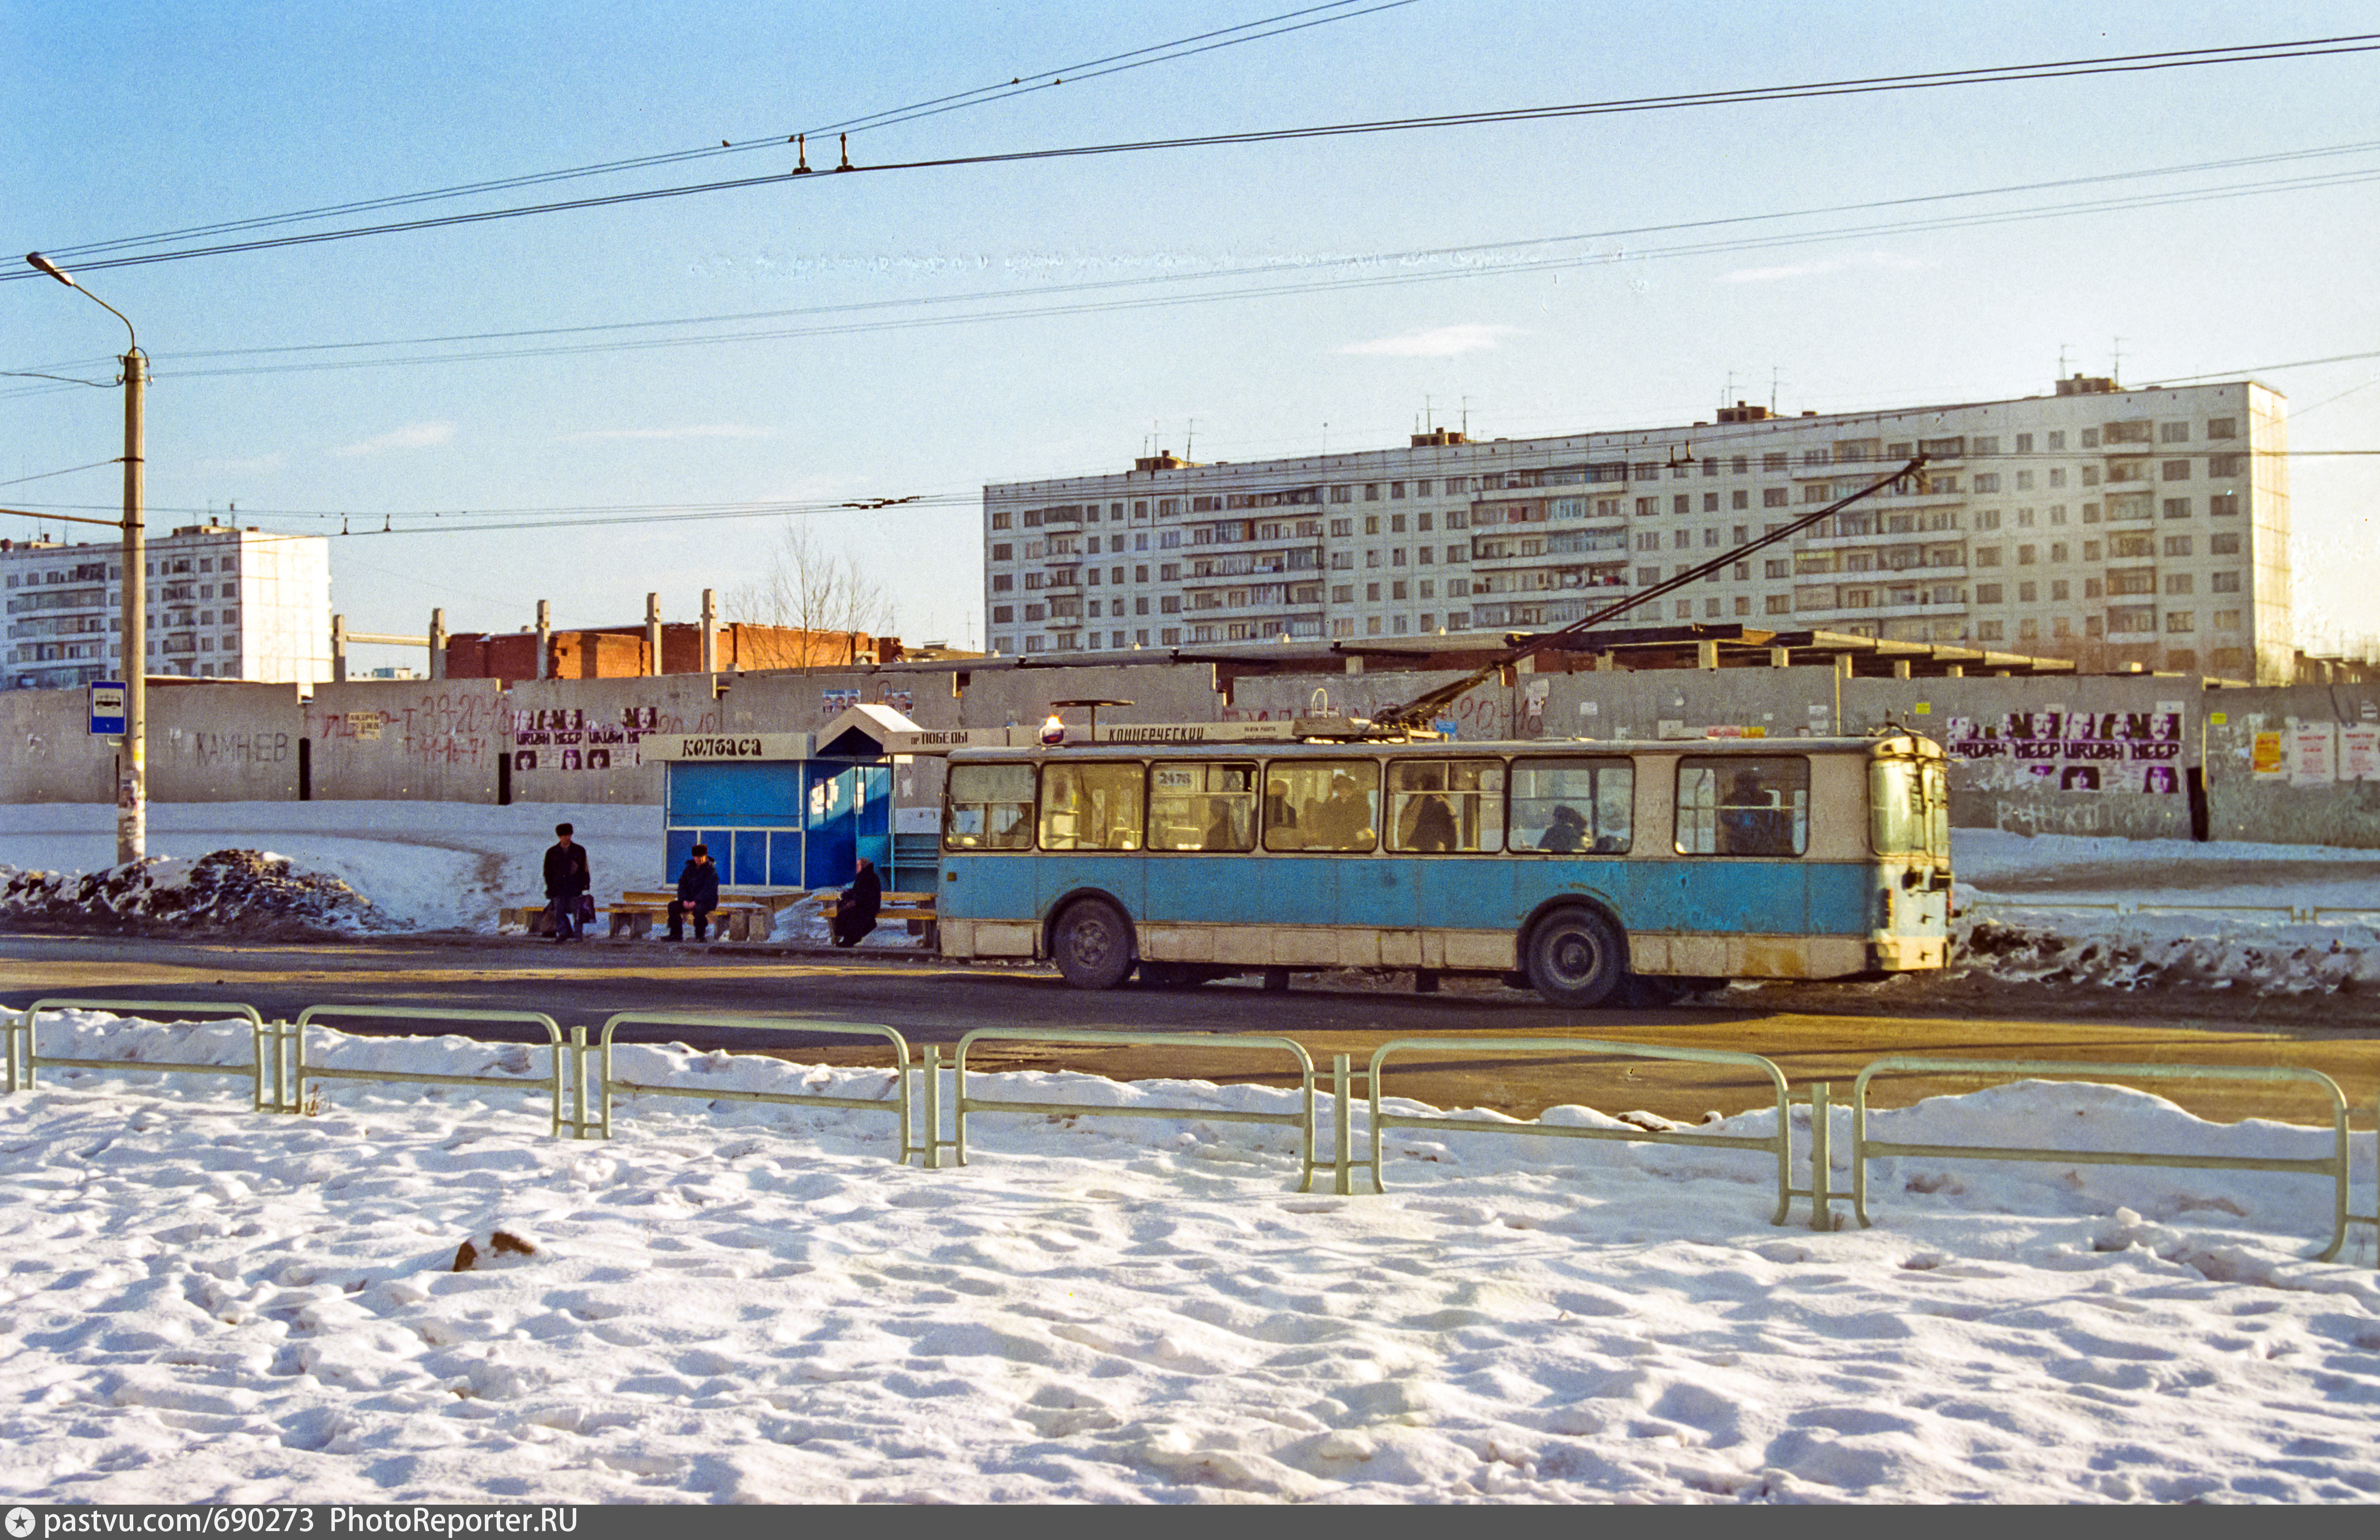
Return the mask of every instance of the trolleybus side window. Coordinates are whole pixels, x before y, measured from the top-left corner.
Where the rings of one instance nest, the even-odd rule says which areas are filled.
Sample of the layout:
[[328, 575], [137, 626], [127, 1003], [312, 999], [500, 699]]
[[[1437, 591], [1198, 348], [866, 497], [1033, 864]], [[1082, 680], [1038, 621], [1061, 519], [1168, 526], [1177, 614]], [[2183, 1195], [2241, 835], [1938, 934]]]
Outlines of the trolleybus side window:
[[1379, 766], [1375, 759], [1349, 759], [1307, 761], [1273, 760], [1262, 769], [1267, 783], [1265, 847], [1269, 851], [1369, 852], [1375, 845], [1379, 795]]
[[1158, 761], [1149, 770], [1148, 848], [1152, 850], [1246, 852], [1255, 848], [1257, 766], [1252, 762]]
[[1033, 845], [1034, 769], [1030, 764], [953, 765], [950, 770], [944, 843], [953, 849], [978, 850], [1027, 850]]
[[1633, 830], [1633, 765], [1622, 758], [1530, 758], [1516, 759], [1512, 767], [1511, 848], [1513, 852], [1544, 852], [1559, 854], [1624, 854], [1631, 848]]
[[1944, 766], [1936, 762], [1922, 763], [1913, 759], [1881, 759], [1872, 762], [1870, 773], [1871, 844], [1876, 853], [1887, 855], [1931, 853], [1947, 858], [1949, 854], [1948, 797]]
[[1676, 850], [1688, 855], [1798, 855], [1807, 849], [1808, 759], [1797, 757], [1688, 757], [1680, 760], [1677, 802]]
[[1388, 814], [1389, 849], [1402, 852], [1437, 853], [1491, 853], [1502, 850], [1505, 770], [1501, 759], [1428, 759], [1392, 760], [1388, 770]]
[[1039, 819], [1040, 847], [1044, 850], [1136, 851], [1142, 845], [1142, 798], [1144, 772], [1139, 761], [1047, 764], [1043, 765]]

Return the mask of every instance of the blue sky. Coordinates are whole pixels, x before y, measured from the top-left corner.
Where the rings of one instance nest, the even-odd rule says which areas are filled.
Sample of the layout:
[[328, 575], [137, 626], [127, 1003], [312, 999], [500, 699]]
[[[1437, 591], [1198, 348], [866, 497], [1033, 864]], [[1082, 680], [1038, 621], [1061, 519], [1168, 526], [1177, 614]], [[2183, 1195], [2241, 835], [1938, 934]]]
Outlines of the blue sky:
[[[807, 527], [893, 589], [903, 636], [980, 641], [978, 490], [984, 481], [1123, 469], [1152, 443], [1208, 460], [1396, 445], [1427, 406], [1486, 437], [1691, 421], [1732, 394], [1823, 412], [2041, 393], [2067, 363], [2138, 383], [2380, 349], [2367, 239], [2380, 199], [2380, 54], [2083, 79], [840, 177], [376, 237], [84, 273], [90, 287], [132, 317], [156, 363], [148, 412], [152, 530], [237, 503], [240, 523], [332, 534], [334, 602], [357, 630], [418, 632], [437, 604], [456, 629], [512, 629], [547, 597], [561, 624], [634, 622], [650, 589], [684, 619], [706, 586], [732, 592], [767, 561], [776, 517], [459, 531], [502, 509], [540, 526], [581, 511], [924, 497], [905, 509], [807, 513]], [[1291, 1], [1150, 6], [59, 6], [0, 0], [0, 87], [16, 108], [0, 167], [0, 250], [17, 254], [803, 130], [1290, 11]], [[2163, 6], [1639, 7], [1418, 0], [1293, 32], [853, 135], [856, 164], [2343, 34], [2372, 29], [2369, 7]], [[2380, 632], [2368, 462], [2308, 453], [2293, 465], [2301, 622], [2348, 633]], [[103, 392], [0, 378], [0, 483], [115, 454], [119, 407]], [[545, 346], [556, 338], [296, 355], [236, 352], [856, 306], [879, 309], [565, 337], [573, 343], [807, 329], [809, 333], [645, 348], [266, 372], [257, 367]], [[98, 309], [42, 280], [0, 283], [0, 370], [104, 374], [122, 331]], [[2380, 449], [2380, 358], [2257, 371], [2291, 398], [2298, 450]], [[414, 208], [417, 215], [783, 171], [785, 146]], [[1168, 277], [1148, 292], [1213, 295], [1270, 263], [1293, 293], [966, 322], [955, 315], [1080, 303], [1063, 285]], [[1645, 228], [2260, 157], [2289, 160], [1949, 203], [1659, 234]], [[2321, 177], [2328, 185], [1955, 228], [1908, 229], [1910, 219]], [[0, 487], [7, 506], [107, 509], [116, 487], [109, 468]], [[1336, 268], [1328, 260], [1451, 249], [1460, 254]]]

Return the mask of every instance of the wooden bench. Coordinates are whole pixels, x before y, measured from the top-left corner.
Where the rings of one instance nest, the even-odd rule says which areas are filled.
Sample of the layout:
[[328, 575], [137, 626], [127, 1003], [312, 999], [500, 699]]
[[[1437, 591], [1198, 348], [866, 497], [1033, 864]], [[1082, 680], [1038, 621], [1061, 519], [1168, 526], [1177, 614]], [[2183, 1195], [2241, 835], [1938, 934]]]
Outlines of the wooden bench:
[[[773, 912], [766, 906], [752, 903], [730, 900], [722, 901], [709, 916], [708, 928], [710, 939], [718, 940], [767, 940], [773, 928]], [[611, 937], [641, 940], [651, 939], [655, 926], [667, 927], [670, 901], [650, 902], [641, 899], [601, 906], [598, 913], [609, 916]]]
[[[598, 916], [608, 918], [611, 938], [649, 939], [657, 922], [665, 928], [672, 894], [653, 897], [639, 893], [625, 896], [623, 902], [597, 906]], [[714, 940], [767, 940], [773, 928], [774, 907], [756, 902], [733, 900], [723, 901], [710, 916], [709, 931]], [[546, 904], [509, 906], [503, 910], [500, 923], [506, 928], [516, 925], [530, 937], [550, 937], [552, 933]]]
[[[897, 919], [905, 922], [909, 936], [924, 938], [929, 948], [938, 942], [936, 894], [930, 891], [887, 891], [881, 893], [878, 921], [880, 927]], [[831, 924], [838, 910], [842, 890], [819, 891], [823, 914]]]

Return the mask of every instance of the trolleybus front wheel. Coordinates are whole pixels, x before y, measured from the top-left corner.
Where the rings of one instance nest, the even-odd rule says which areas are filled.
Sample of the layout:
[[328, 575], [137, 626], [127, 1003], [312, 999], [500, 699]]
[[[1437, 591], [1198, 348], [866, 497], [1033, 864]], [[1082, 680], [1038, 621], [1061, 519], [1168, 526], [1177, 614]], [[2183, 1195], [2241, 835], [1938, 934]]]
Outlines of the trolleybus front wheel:
[[1084, 898], [1070, 904], [1061, 916], [1052, 932], [1052, 955], [1062, 976], [1073, 988], [1107, 990], [1122, 984], [1133, 972], [1132, 939], [1128, 921], [1112, 904], [1097, 898]]
[[1524, 955], [1524, 971], [1531, 985], [1551, 1004], [1588, 1010], [1604, 1002], [1626, 975], [1626, 949], [1617, 928], [1599, 913], [1582, 907], [1565, 907], [1548, 916], [1531, 931]]

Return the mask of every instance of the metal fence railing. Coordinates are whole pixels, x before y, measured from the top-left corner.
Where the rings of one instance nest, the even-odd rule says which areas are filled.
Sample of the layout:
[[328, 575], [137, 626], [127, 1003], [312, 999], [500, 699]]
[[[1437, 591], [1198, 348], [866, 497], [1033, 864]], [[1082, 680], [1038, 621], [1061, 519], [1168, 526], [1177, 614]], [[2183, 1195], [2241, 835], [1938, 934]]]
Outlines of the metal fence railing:
[[[613, 1134], [613, 1097], [615, 1091], [710, 1101], [728, 1101], [895, 1112], [899, 1127], [899, 1164], [912, 1155], [930, 1155], [913, 1139], [910, 1085], [912, 1064], [909, 1045], [900, 1033], [889, 1026], [765, 1017], [717, 1016], [690, 1013], [615, 1013], [602, 1024], [597, 1047], [593, 1116], [589, 1117], [588, 1040], [585, 1027], [574, 1029], [574, 1136], [610, 1139]], [[889, 1098], [862, 1098], [819, 1094], [767, 1092], [725, 1087], [639, 1082], [617, 1078], [613, 1073], [613, 1046], [618, 1029], [632, 1025], [698, 1027], [705, 1030], [882, 1038], [891, 1041], [894, 1061], [892, 1093]]]
[[[38, 1000], [8, 1021], [5, 1080], [6, 1092], [33, 1088], [39, 1067], [110, 1069], [186, 1073], [217, 1077], [248, 1076], [251, 1082], [254, 1110], [275, 1110], [281, 1098], [279, 1083], [274, 1081], [269, 1097], [267, 1074], [269, 1026], [253, 1006], [237, 1003], [124, 1000], [76, 997], [51, 997]], [[246, 1021], [250, 1026], [251, 1063], [245, 1066], [178, 1061], [109, 1060], [39, 1054], [35, 1036], [38, 1019], [42, 1013], [71, 1009], [144, 1013], [161, 1011], [205, 1013], [196, 1019], [220, 1021], [230, 1015]]]
[[[336, 1080], [548, 1091], [551, 1136], [612, 1137], [613, 1093], [892, 1112], [900, 1125], [900, 1161], [916, 1156], [926, 1169], [967, 1164], [970, 1114], [980, 1112], [1194, 1120], [1289, 1127], [1295, 1132], [1301, 1193], [1312, 1191], [1318, 1168], [1318, 1076], [1309, 1051], [1289, 1037], [983, 1028], [964, 1035], [953, 1054], [952, 1137], [942, 1137], [941, 1051], [887, 1026], [688, 1013], [616, 1013], [591, 1043], [585, 1026], [565, 1035], [550, 1015], [530, 1012], [444, 1010], [369, 1003], [313, 1005], [292, 1022], [266, 1022], [254, 1007], [238, 1003], [49, 997], [1, 1016], [6, 1092], [34, 1089], [38, 1069], [67, 1068], [248, 1078], [257, 1111], [302, 1113], [308, 1081]], [[1832, 1190], [1829, 1084], [1818, 1081], [1795, 1090], [1774, 1061], [1754, 1053], [1570, 1038], [1453, 1037], [1396, 1038], [1378, 1046], [1361, 1073], [1345, 1054], [1334, 1055], [1331, 1078], [1335, 1191], [1352, 1195], [1354, 1170], [1368, 1170], [1374, 1193], [1383, 1193], [1384, 1134], [1393, 1128], [1734, 1149], [1774, 1158], [1777, 1197], [1770, 1223], [1784, 1224], [1796, 1196], [1811, 1199], [1813, 1228], [1831, 1228], [1833, 1200], [1849, 1199], [1859, 1225], [1869, 1227], [1869, 1162], [1886, 1157], [2255, 1171], [2328, 1177], [2331, 1238], [2315, 1260], [2336, 1260], [2352, 1224], [2380, 1228], [2380, 1213], [2351, 1213], [2348, 1098], [2324, 1072], [2291, 1066], [2207, 1066], [1885, 1056], [1861, 1069], [1852, 1089], [1850, 1191]], [[2163, 1079], [2305, 1085], [2319, 1093], [2330, 1114], [2325, 1153], [2300, 1158], [2205, 1153], [1919, 1143], [1871, 1137], [1868, 1127], [1871, 1084], [1882, 1073], [2019, 1079]], [[1767, 1081], [1774, 1094], [1776, 1130], [1765, 1138], [1630, 1126], [1605, 1128], [1389, 1111], [1381, 1081], [1390, 1057], [1417, 1051], [1558, 1052], [1744, 1068]], [[978, 1097], [968, 1091], [968, 1051], [991, 1040], [1049, 1045], [1244, 1049], [1286, 1054], [1295, 1066], [1299, 1096], [1295, 1111]], [[646, 1026], [880, 1038], [892, 1045], [892, 1094], [868, 1098], [617, 1079], [611, 1051], [622, 1028]], [[545, 1030], [548, 1062], [543, 1074], [466, 1074], [344, 1067], [310, 1061], [306, 1030], [328, 1018], [529, 1024]], [[242, 1024], [250, 1035], [251, 1061], [244, 1065], [39, 1052], [36, 1033], [42, 1016], [70, 1009]], [[1793, 1105], [1807, 1099], [1811, 1183], [1796, 1187]], [[1366, 1082], [1368, 1159], [1354, 1157], [1355, 1080]]]
[[[2342, 1090], [2327, 1073], [2306, 1068], [2074, 1062], [2060, 1061], [1999, 1061], [1889, 1056], [1866, 1064], [1854, 1081], [1852, 1109], [1852, 1204], [1859, 1225], [1867, 1228], [1867, 1161], [1893, 1157], [2282, 1172], [2328, 1176], [2333, 1185], [2333, 1229], [2330, 1242], [2315, 1259], [2334, 1260], [2342, 1248], [2350, 1221], [2380, 1224], [2380, 1217], [2350, 1214], [2349, 1107]], [[1997, 1079], [2116, 1077], [2309, 1085], [2322, 1091], [2332, 1113], [2331, 1147], [2325, 1156], [2300, 1158], [2140, 1151], [1918, 1144], [1870, 1138], [1866, 1130], [1870, 1083], [1879, 1072], [1991, 1077]]]
[[[548, 1035], [549, 1066], [542, 1082], [549, 1087], [551, 1101], [550, 1134], [559, 1136], [565, 1123], [564, 1106], [567, 1049], [562, 1031], [552, 1017], [542, 1013], [430, 1008], [366, 1003], [309, 1006], [279, 1033], [294, 1059], [293, 1094], [310, 1079], [455, 1085], [511, 1089], [540, 1084], [528, 1076], [454, 1074], [407, 1070], [366, 1070], [308, 1064], [305, 1030], [323, 1017], [452, 1022], [520, 1023], [541, 1026]], [[294, 1104], [280, 1110], [301, 1110]]]
[[[1383, 1134], [1392, 1127], [1548, 1137], [1677, 1145], [1768, 1153], [1776, 1162], [1777, 1202], [1771, 1224], [1785, 1223], [1793, 1196], [1808, 1194], [1791, 1185], [1791, 1133], [1787, 1080], [1778, 1066], [1766, 1057], [1741, 1051], [1658, 1047], [1587, 1039], [1463, 1037], [1399, 1038], [1381, 1044], [1371, 1056], [1366, 1075], [1368, 1082], [1370, 1159], [1364, 1162], [1341, 1162], [1338, 1192], [1350, 1191], [1347, 1165], [1367, 1165], [1376, 1194], [1386, 1191], [1382, 1171]], [[1635, 1128], [1609, 1129], [1528, 1122], [1507, 1122], [1444, 1115], [1422, 1116], [1387, 1112], [1382, 1104], [1382, 1070], [1392, 1054], [1415, 1051], [1560, 1052], [1738, 1067], [1755, 1072], [1768, 1080], [1775, 1093], [1777, 1131], [1766, 1139]], [[1341, 1056], [1334, 1066], [1342, 1156], [1345, 1153], [1346, 1056]], [[1823, 1188], [1824, 1159], [1816, 1166]]]
[[[941, 1148], [953, 1148], [958, 1166], [967, 1164], [967, 1115], [972, 1111], [1038, 1112], [1047, 1114], [1179, 1118], [1294, 1127], [1298, 1132], [1302, 1173], [1299, 1193], [1311, 1191], [1316, 1166], [1316, 1100], [1314, 1062], [1305, 1047], [1289, 1038], [1264, 1035], [1204, 1035], [1053, 1029], [983, 1028], [964, 1035], [953, 1054], [953, 1140], [941, 1139], [940, 1088], [936, 1046], [924, 1046], [927, 1168], [939, 1168]], [[967, 1096], [966, 1058], [973, 1044], [987, 1040], [1023, 1041], [1039, 1044], [1100, 1044], [1112, 1046], [1231, 1048], [1276, 1050], [1290, 1054], [1299, 1069], [1301, 1110], [1277, 1113], [1228, 1109], [1125, 1107], [1092, 1103], [979, 1099]]]

